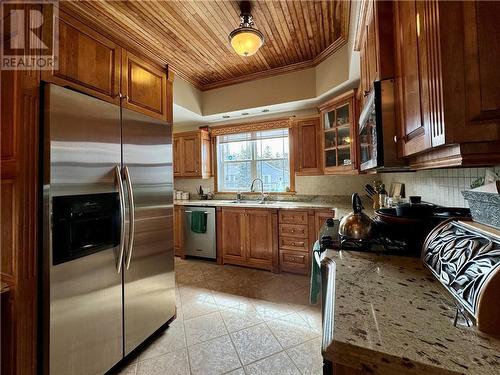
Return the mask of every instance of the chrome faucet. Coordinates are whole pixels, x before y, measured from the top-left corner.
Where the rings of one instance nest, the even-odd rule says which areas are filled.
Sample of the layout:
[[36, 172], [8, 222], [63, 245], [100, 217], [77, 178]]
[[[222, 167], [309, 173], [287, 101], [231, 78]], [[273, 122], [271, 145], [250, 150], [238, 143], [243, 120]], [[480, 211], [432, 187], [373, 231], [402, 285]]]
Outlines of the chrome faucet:
[[254, 178], [252, 182], [250, 187], [250, 191], [253, 192], [254, 192], [254, 186], [256, 181], [260, 181], [261, 185], [261, 196], [259, 202], [260, 203], [264, 203], [265, 199], [269, 196], [268, 195], [264, 193], [264, 187], [262, 179], [258, 178]]

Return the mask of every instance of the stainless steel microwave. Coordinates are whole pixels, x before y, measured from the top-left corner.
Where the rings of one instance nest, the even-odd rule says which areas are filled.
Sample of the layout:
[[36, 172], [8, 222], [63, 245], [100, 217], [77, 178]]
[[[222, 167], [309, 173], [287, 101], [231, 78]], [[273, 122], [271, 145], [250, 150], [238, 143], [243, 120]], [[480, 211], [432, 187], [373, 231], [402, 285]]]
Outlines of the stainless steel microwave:
[[394, 88], [394, 79], [388, 79], [374, 82], [373, 89], [367, 98], [359, 119], [360, 168], [363, 171], [375, 170], [380, 171], [406, 170], [407, 169], [405, 160], [397, 157], [396, 131], [395, 101]]

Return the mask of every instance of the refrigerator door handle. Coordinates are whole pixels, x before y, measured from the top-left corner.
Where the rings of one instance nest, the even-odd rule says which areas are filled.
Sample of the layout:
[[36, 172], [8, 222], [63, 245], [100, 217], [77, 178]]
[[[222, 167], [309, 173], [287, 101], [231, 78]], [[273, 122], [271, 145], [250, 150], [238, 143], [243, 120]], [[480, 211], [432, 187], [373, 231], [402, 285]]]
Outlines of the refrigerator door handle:
[[116, 264], [117, 273], [120, 273], [123, 261], [124, 252], [125, 232], [125, 202], [124, 191], [120, 169], [118, 164], [115, 168], [115, 173], [117, 181], [119, 197], [120, 213], [120, 237], [119, 254], [117, 259]]
[[129, 220], [130, 224], [129, 233], [129, 237], [127, 249], [126, 264], [126, 269], [128, 270], [130, 265], [133, 249], [134, 238], [135, 226], [135, 207], [133, 193], [132, 184], [129, 170], [127, 166], [125, 166], [124, 171], [124, 176], [127, 187], [128, 192], [129, 208]]

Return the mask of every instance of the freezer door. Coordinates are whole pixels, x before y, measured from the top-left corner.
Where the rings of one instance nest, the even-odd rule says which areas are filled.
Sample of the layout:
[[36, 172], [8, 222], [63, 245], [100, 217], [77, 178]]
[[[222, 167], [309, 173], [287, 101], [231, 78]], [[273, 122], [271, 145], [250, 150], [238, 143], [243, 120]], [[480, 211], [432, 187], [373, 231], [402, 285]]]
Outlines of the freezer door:
[[[80, 223], [74, 218], [71, 228], [56, 220], [59, 207], [56, 203], [62, 200], [76, 202], [67, 205], [68, 215], [73, 215], [78, 208], [80, 214], [87, 210], [103, 222], [111, 223], [110, 211], [97, 217], [97, 208], [106, 206], [107, 198], [116, 200], [119, 194], [108, 194], [118, 192], [118, 176], [121, 159], [121, 136], [119, 107], [55, 85], [45, 85], [43, 134], [44, 138], [43, 193], [43, 242], [42, 257], [43, 273], [42, 323], [44, 356], [43, 363], [44, 373], [54, 375], [87, 375], [104, 373], [123, 358], [122, 303], [122, 274], [118, 273], [119, 251], [120, 246], [114, 246], [116, 241], [106, 241], [94, 230], [95, 226]], [[93, 239], [100, 239], [103, 245], [96, 251], [62, 259], [54, 258], [54, 252], [73, 252], [79, 245], [80, 249], [93, 244]], [[56, 230], [61, 226], [66, 228], [62, 232]], [[66, 243], [59, 237], [67, 238]]]
[[126, 228], [126, 248], [124, 260], [124, 318], [125, 354], [129, 353], [175, 315], [175, 287], [173, 241], [173, 195], [172, 142], [171, 125], [122, 108], [123, 171], [127, 193]]

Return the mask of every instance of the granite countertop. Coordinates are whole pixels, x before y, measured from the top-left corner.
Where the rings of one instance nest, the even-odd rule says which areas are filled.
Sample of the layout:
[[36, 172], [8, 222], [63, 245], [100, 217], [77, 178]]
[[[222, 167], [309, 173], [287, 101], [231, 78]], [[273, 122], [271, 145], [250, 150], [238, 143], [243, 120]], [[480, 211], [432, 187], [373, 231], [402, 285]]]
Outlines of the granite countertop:
[[283, 209], [327, 209], [336, 208], [336, 217], [340, 218], [352, 211], [351, 205], [348, 201], [344, 202], [310, 202], [288, 201], [283, 201], [279, 200], [275, 201], [267, 201], [270, 203], [263, 204], [259, 204], [258, 201], [247, 201], [243, 203], [234, 203], [234, 201], [228, 200], [220, 200], [175, 200], [174, 205], [194, 206], [211, 207], [229, 207], [252, 208]]
[[379, 255], [368, 253], [329, 250], [323, 254], [334, 261], [336, 270], [335, 285], [333, 341], [323, 351], [324, 358], [344, 365], [359, 368], [360, 363], [366, 373], [375, 374], [464, 374], [485, 375], [500, 374], [500, 338], [482, 333], [466, 326], [463, 320], [455, 328], [453, 324], [455, 311], [452, 297], [447, 292], [423, 265], [419, 258]]

